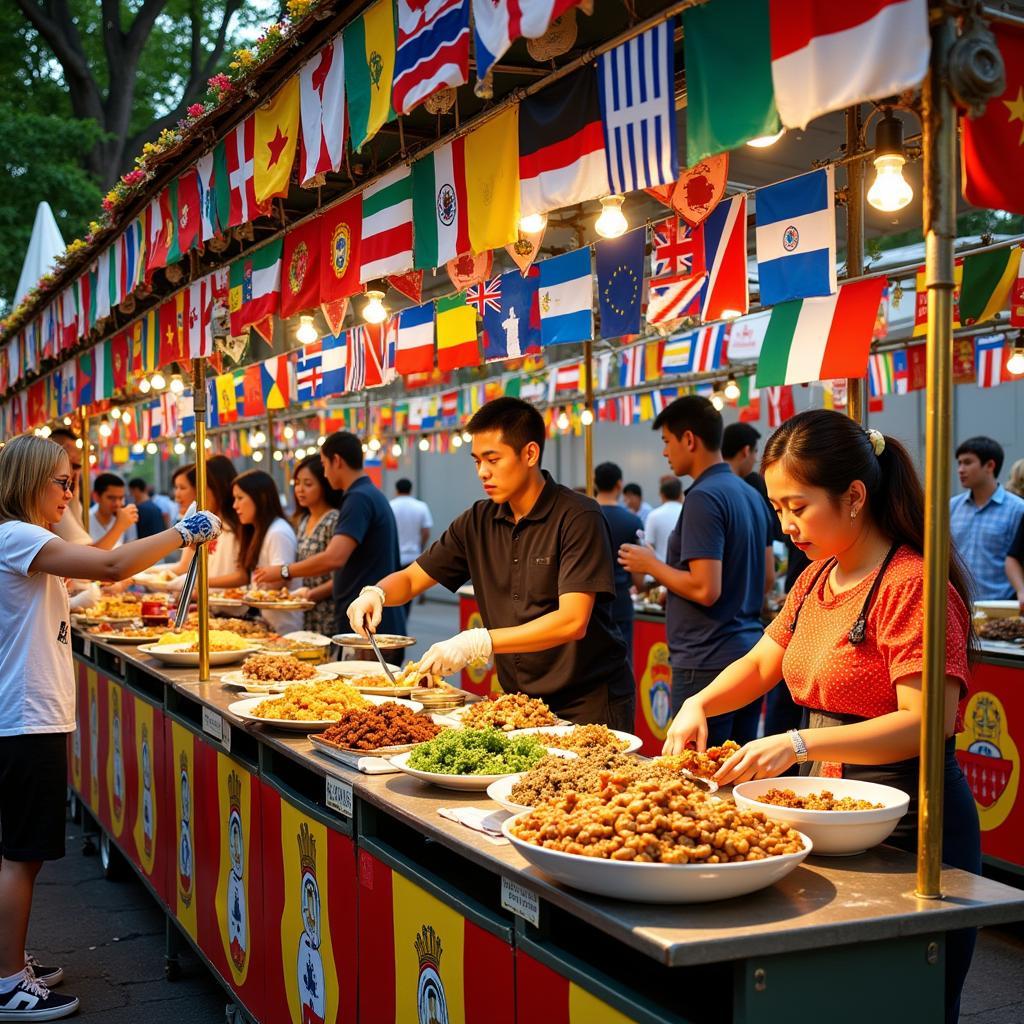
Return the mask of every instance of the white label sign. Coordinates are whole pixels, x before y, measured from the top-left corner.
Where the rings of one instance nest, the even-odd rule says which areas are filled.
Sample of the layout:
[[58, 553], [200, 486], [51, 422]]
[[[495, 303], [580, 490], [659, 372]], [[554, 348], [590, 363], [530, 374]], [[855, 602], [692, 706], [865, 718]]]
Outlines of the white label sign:
[[540, 908], [539, 897], [531, 890], [503, 876], [501, 887], [501, 907], [527, 921], [535, 927], [539, 927], [540, 915]]
[[86, 637], [83, 641], [83, 653], [84, 657], [88, 658], [92, 658], [92, 641]]
[[328, 808], [347, 817], [351, 817], [353, 813], [353, 790], [352, 785], [329, 775], [326, 778], [326, 804]]
[[226, 720], [216, 711], [204, 706], [202, 710], [202, 727], [204, 732], [222, 744], [230, 752], [230, 727]]

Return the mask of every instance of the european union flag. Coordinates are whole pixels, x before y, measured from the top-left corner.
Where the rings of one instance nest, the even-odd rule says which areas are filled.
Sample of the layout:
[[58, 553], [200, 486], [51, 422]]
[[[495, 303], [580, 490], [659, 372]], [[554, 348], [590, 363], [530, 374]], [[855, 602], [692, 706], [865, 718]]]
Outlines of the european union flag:
[[601, 338], [610, 339], [640, 332], [641, 305], [646, 237], [646, 228], [639, 228], [618, 238], [600, 242], [595, 246], [601, 323]]

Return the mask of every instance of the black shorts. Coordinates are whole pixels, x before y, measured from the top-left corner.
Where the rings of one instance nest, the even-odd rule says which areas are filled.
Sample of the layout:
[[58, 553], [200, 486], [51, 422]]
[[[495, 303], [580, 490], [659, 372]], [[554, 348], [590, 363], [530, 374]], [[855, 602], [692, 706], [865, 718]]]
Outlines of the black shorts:
[[65, 811], [67, 787], [67, 733], [42, 733], [0, 738], [0, 856], [10, 861], [40, 861], [62, 858], [65, 851]]

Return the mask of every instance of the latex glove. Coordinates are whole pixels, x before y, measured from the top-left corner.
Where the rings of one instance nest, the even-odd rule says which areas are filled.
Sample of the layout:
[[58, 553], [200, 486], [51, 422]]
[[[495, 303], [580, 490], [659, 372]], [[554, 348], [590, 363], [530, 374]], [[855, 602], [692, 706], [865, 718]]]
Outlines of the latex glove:
[[138, 520], [138, 509], [136, 505], [132, 504], [128, 504], [117, 510], [115, 517], [115, 526], [123, 532], [127, 531], [131, 526], [136, 524]]
[[183, 547], [208, 541], [214, 539], [220, 534], [222, 527], [220, 519], [212, 513], [207, 511], [197, 512], [194, 501], [183, 518], [172, 527], [181, 535]]
[[470, 665], [487, 663], [493, 652], [492, 642], [488, 631], [482, 627], [464, 631], [447, 640], [434, 644], [419, 661], [419, 671], [421, 675], [437, 674], [447, 676], [458, 672]]
[[100, 599], [100, 587], [95, 583], [90, 583], [83, 589], [69, 598], [69, 606], [72, 611], [77, 610], [87, 609], [95, 605]]
[[381, 588], [373, 586], [368, 586], [363, 588], [358, 597], [348, 605], [347, 614], [350, 625], [354, 632], [367, 638], [369, 632], [375, 633], [380, 624], [386, 596]]

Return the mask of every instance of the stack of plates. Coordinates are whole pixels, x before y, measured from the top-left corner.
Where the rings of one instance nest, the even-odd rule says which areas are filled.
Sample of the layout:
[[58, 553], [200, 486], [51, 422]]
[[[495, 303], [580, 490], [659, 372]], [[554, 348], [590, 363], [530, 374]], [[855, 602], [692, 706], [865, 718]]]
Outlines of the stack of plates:
[[464, 705], [468, 696], [466, 692], [448, 686], [440, 688], [418, 688], [413, 691], [413, 695], [424, 707], [430, 713], [444, 714]]

